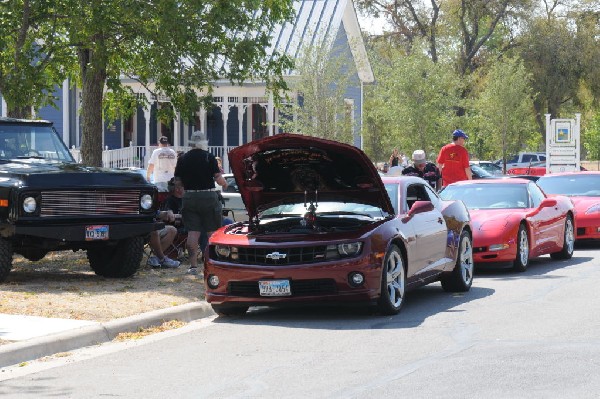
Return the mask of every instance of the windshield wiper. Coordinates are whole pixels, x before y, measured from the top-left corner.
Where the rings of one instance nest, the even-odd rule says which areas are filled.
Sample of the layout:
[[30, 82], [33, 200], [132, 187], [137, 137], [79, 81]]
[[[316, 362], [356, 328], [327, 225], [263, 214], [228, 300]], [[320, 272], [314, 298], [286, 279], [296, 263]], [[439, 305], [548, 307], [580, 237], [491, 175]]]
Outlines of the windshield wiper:
[[298, 214], [286, 214], [280, 213], [278, 214], [270, 214], [261, 216], [261, 219], [272, 218], [276, 218], [293, 217], [300, 217], [300, 215]]
[[47, 159], [43, 156], [17, 156], [13, 158], [20, 159]]

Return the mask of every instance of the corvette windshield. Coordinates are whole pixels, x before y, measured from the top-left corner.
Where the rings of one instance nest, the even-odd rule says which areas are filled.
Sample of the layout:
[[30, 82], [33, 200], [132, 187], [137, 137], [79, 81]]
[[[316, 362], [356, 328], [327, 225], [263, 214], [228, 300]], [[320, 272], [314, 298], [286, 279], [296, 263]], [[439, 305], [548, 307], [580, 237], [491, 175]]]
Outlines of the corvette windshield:
[[[316, 215], [320, 217], [325, 216], [346, 217], [359, 216], [373, 218], [382, 218], [387, 215], [381, 208], [366, 204], [343, 202], [318, 202], [316, 210]], [[260, 214], [261, 218], [286, 217], [296, 217], [304, 215], [307, 211], [309, 204], [298, 203], [292, 204], [284, 204], [272, 207], [266, 209]]]
[[600, 175], [582, 175], [571, 175], [548, 177], [541, 177], [537, 183], [546, 194], [558, 194], [570, 196], [592, 196], [596, 197], [600, 196]]
[[493, 209], [516, 208], [527, 208], [529, 202], [527, 189], [526, 185], [520, 184], [473, 184], [471, 185], [465, 185], [447, 186], [439, 195], [445, 200], [461, 200], [466, 205], [468, 209]]

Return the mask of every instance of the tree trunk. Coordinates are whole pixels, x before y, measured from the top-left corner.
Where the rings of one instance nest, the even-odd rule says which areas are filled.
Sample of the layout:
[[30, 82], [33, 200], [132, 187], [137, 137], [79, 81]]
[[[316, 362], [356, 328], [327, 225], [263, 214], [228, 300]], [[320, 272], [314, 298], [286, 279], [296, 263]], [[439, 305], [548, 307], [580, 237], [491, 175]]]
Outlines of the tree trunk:
[[94, 51], [87, 49], [79, 49], [78, 56], [82, 81], [82, 102], [81, 106], [82, 128], [82, 136], [81, 149], [82, 163], [89, 166], [102, 166], [102, 148], [103, 126], [102, 114], [103, 92], [106, 80], [106, 66], [99, 60], [94, 58]]

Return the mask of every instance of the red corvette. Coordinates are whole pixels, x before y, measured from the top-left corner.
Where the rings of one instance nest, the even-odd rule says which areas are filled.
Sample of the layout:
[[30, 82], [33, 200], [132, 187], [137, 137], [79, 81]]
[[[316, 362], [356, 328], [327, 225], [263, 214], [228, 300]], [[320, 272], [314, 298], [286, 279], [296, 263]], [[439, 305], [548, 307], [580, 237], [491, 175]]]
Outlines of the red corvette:
[[337, 142], [299, 135], [279, 134], [238, 147], [229, 153], [229, 159], [243, 200], [248, 211], [249, 221], [235, 223], [219, 230], [211, 236], [205, 260], [206, 299], [218, 314], [242, 314], [252, 305], [276, 305], [312, 302], [362, 302], [374, 304], [383, 315], [399, 313], [407, 290], [439, 280], [446, 291], [468, 291], [472, 285], [473, 268], [469, 216], [466, 207], [459, 201], [443, 202], [424, 180], [416, 177], [385, 178], [385, 185], [369, 158], [358, 148]]
[[441, 193], [442, 198], [448, 200], [462, 200], [469, 210], [472, 219], [474, 255], [474, 262], [480, 266], [485, 263], [500, 262], [510, 262], [516, 271], [526, 271], [530, 258], [548, 254], [555, 259], [571, 259], [574, 249], [574, 206], [567, 197], [559, 196], [548, 198], [536, 184], [530, 180], [514, 178], [516, 179], [495, 179], [457, 182], [448, 186]]
[[574, 204], [576, 211], [575, 215], [576, 229], [576, 240], [591, 239], [600, 239], [600, 172], [593, 171], [545, 175], [538, 180], [538, 184], [546, 194], [550, 196], [559, 195], [569, 196]]

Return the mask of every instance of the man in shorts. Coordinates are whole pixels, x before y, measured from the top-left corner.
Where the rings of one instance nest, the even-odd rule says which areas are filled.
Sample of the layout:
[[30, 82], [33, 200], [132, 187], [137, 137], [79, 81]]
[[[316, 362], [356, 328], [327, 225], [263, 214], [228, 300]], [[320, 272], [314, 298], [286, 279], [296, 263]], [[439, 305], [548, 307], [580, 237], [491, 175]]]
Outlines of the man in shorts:
[[228, 185], [219, 168], [215, 156], [208, 152], [208, 140], [203, 132], [195, 131], [189, 140], [190, 150], [179, 158], [175, 170], [175, 176], [181, 180], [184, 190], [182, 213], [183, 221], [188, 231], [187, 248], [190, 258], [189, 274], [197, 274], [198, 250], [198, 244], [201, 232], [206, 231], [209, 236], [222, 225], [222, 206], [215, 187], [215, 182], [226, 189]]

